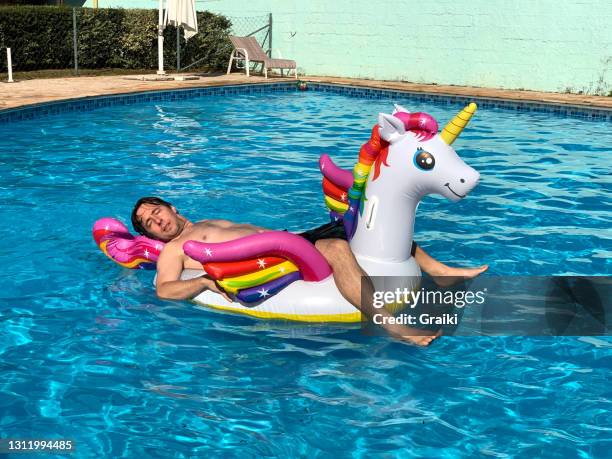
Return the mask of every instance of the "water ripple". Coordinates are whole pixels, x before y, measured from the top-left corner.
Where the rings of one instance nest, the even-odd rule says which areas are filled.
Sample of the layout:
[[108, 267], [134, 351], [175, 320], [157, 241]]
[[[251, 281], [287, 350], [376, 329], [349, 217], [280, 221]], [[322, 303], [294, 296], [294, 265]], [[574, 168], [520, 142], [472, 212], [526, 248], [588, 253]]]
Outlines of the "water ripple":
[[[443, 338], [427, 351], [408, 347], [387, 338], [362, 336], [357, 326], [274, 323], [215, 313], [188, 303], [159, 301], [152, 290], [152, 272], [129, 272], [109, 263], [91, 240], [91, 223], [104, 215], [128, 221], [131, 207], [139, 196], [162, 194], [190, 218], [225, 218], [278, 229], [299, 230], [326, 222], [317, 163], [320, 153], [330, 153], [341, 167], [351, 168], [380, 111], [390, 112], [393, 101], [416, 111], [427, 111], [444, 124], [455, 112], [455, 107], [402, 100], [368, 100], [308, 92], [300, 93], [208, 97], [183, 101], [113, 107], [0, 126], [0, 148], [9, 153], [0, 158], [0, 218], [9, 228], [0, 240], [0, 372], [0, 429], [5, 437], [74, 437], [81, 457], [216, 457], [237, 452], [246, 457], [419, 457], [514, 456], [607, 457], [612, 422], [609, 383], [612, 341], [608, 337], [552, 338]], [[609, 169], [612, 135], [608, 124], [492, 109], [481, 110], [453, 147], [481, 174], [481, 183], [466, 200], [456, 203], [428, 196], [419, 207], [415, 239], [438, 259], [455, 264], [490, 264], [492, 274], [611, 274], [612, 175]]]

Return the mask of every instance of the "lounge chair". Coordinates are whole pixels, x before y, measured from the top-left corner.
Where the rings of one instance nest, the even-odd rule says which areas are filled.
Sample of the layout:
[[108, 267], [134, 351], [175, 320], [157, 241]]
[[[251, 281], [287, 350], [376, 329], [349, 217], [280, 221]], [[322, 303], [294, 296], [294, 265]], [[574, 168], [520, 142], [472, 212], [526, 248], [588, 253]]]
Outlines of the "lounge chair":
[[231, 68], [233, 61], [241, 60], [245, 62], [246, 74], [248, 78], [250, 75], [250, 62], [262, 64], [264, 75], [267, 79], [268, 69], [276, 68], [281, 69], [281, 76], [283, 69], [294, 70], [294, 75], [297, 80], [297, 68], [295, 60], [283, 59], [275, 59], [268, 57], [257, 41], [254, 37], [247, 37], [229, 36], [234, 47], [228, 65], [227, 74], [230, 74]]

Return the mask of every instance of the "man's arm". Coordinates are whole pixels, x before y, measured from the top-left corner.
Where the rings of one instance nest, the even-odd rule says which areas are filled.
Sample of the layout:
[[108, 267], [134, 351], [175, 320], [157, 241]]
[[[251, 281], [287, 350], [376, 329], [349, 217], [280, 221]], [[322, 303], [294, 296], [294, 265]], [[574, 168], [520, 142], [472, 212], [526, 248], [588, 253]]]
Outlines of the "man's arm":
[[157, 262], [156, 294], [163, 299], [190, 299], [207, 289], [223, 294], [229, 300], [227, 296], [219, 290], [213, 280], [205, 276], [187, 280], [181, 280], [180, 277], [183, 267], [183, 257], [186, 257], [178, 247], [167, 246], [162, 252]]

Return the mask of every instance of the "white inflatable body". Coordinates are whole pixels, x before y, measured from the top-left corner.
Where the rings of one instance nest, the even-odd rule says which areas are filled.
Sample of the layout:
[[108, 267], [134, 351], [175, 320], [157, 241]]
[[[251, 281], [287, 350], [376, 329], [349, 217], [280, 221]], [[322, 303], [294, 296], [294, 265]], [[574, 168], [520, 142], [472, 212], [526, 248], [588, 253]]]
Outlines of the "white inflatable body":
[[[461, 132], [475, 111], [477, 105], [469, 104], [438, 134], [436, 121], [429, 115], [422, 113], [410, 114], [398, 105], [393, 115], [380, 114], [378, 126], [372, 131], [383, 140], [384, 145], [374, 173], [370, 173], [372, 161], [364, 167], [362, 153], [354, 172], [355, 182], [361, 180], [364, 192], [361, 215], [351, 206], [347, 212], [352, 211], [357, 223], [350, 241], [351, 248], [359, 264], [369, 276], [386, 276], [384, 286], [373, 284], [377, 290], [399, 288], [418, 289], [421, 270], [410, 253], [412, 244], [415, 213], [419, 202], [427, 194], [439, 194], [453, 201], [457, 201], [466, 196], [479, 181], [479, 174], [460, 159], [451, 145]], [[269, 319], [284, 319], [311, 322], [359, 322], [362, 314], [342, 296], [336, 287], [333, 276], [318, 282], [295, 281], [276, 294], [253, 306], [227, 301], [220, 295], [207, 290], [193, 298], [196, 303], [215, 309]], [[202, 271], [185, 270], [181, 279], [187, 279], [203, 275]]]
[[[360, 322], [362, 313], [340, 295], [332, 276], [322, 281], [314, 282], [296, 281], [265, 301], [255, 306], [250, 306], [235, 302], [229, 302], [222, 296], [209, 290], [204, 291], [192, 300], [199, 304], [219, 310], [249, 315], [259, 318], [292, 320], [306, 322]], [[419, 285], [415, 282], [419, 279], [421, 272], [413, 257], [401, 263], [382, 263], [356, 256], [360, 266], [371, 276], [401, 276], [393, 279], [399, 281], [395, 287], [414, 289]], [[201, 276], [203, 271], [197, 270], [184, 270], [180, 279], [189, 279]], [[384, 286], [374, 286], [378, 289], [390, 289], [388, 279]]]

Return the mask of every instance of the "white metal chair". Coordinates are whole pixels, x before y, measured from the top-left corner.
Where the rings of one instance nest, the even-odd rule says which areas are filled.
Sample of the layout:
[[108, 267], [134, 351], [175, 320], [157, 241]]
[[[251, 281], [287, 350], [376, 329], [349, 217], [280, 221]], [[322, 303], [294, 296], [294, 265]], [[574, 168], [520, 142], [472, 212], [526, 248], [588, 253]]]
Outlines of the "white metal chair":
[[229, 36], [234, 48], [231, 54], [226, 74], [230, 74], [233, 61], [244, 61], [247, 77], [250, 77], [250, 63], [262, 64], [262, 70], [266, 79], [268, 76], [268, 69], [277, 68], [281, 70], [281, 77], [283, 74], [283, 69], [289, 69], [288, 75], [292, 69], [297, 80], [297, 68], [295, 60], [285, 59], [275, 59], [268, 57], [257, 41], [254, 37], [247, 37]]

